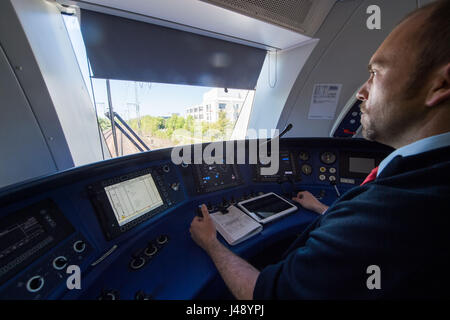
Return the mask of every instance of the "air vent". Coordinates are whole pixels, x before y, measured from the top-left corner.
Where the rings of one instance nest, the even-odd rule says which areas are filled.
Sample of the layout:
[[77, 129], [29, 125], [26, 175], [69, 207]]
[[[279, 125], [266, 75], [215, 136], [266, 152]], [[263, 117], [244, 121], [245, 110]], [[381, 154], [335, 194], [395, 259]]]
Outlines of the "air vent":
[[201, 1], [216, 5], [248, 16], [257, 19], [270, 23], [281, 26], [290, 30], [310, 36], [313, 36], [322, 23], [328, 13], [335, 2], [334, 0], [244, 0], [201, 0]]

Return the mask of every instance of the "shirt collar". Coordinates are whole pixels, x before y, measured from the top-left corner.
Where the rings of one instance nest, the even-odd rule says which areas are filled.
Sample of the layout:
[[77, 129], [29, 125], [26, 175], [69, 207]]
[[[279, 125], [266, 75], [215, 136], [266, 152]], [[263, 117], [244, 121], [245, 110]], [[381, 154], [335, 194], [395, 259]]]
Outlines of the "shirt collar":
[[429, 151], [450, 145], [450, 132], [432, 136], [419, 140], [407, 145], [400, 148], [394, 151], [385, 158], [379, 165], [377, 177], [381, 172], [391, 160], [395, 157], [399, 155], [404, 157], [413, 155]]

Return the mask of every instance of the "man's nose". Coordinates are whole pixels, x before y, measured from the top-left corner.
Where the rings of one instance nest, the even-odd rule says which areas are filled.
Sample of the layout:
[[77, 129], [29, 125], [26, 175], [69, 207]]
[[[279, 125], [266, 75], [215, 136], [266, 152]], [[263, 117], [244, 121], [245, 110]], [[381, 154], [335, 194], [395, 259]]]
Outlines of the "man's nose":
[[369, 93], [367, 87], [367, 81], [359, 90], [356, 95], [356, 98], [359, 100], [364, 101], [368, 99], [368, 95]]

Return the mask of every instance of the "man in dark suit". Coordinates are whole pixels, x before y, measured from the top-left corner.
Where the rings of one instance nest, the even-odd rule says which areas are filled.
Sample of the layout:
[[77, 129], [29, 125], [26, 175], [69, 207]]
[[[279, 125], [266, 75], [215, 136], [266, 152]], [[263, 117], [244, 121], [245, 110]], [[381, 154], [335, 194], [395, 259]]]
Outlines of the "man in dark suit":
[[394, 29], [371, 58], [369, 65], [370, 77], [357, 94], [361, 101], [363, 137], [394, 147], [395, 151], [384, 160], [363, 185], [347, 192], [329, 208], [322, 204], [308, 192], [300, 192], [294, 200], [306, 208], [322, 214], [290, 247], [284, 259], [259, 271], [251, 265], [231, 252], [217, 240], [215, 227], [205, 206], [202, 206], [203, 218], [196, 217], [192, 222], [190, 231], [195, 242], [209, 254], [231, 292], [237, 299], [347, 299], [402, 298], [440, 298], [449, 296], [450, 279], [447, 275], [450, 265], [450, 231], [450, 44], [450, 0], [441, 0], [413, 12]]

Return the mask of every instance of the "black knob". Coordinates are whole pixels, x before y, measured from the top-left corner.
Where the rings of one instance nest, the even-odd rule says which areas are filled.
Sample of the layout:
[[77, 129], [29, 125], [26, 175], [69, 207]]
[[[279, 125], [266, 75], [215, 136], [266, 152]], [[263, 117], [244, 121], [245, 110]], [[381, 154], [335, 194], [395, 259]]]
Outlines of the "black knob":
[[64, 256], [59, 256], [53, 260], [53, 266], [56, 270], [60, 270], [64, 269], [67, 264], [67, 258]]
[[228, 203], [227, 199], [224, 197], [222, 199], [222, 207], [227, 207]]
[[149, 257], [150, 257], [156, 254], [158, 250], [158, 249], [153, 243], [149, 243], [148, 247], [144, 250], [144, 254]]
[[43, 277], [39, 275], [38, 275], [31, 277], [27, 282], [26, 287], [28, 291], [33, 293], [38, 291], [41, 290], [45, 282]]
[[207, 205], [207, 209], [210, 211], [214, 210], [213, 209], [213, 206], [210, 201], [209, 203], [208, 201]]
[[167, 243], [168, 239], [169, 238], [165, 235], [162, 235], [157, 238], [157, 243], [161, 245]]
[[131, 269], [136, 270], [140, 269], [141, 268], [145, 265], [145, 261], [146, 261], [143, 257], [137, 256], [139, 257], [136, 257], [131, 260], [129, 265]]
[[153, 297], [151, 295], [147, 294], [146, 293], [142, 291], [138, 291], [135, 296], [135, 300], [151, 300]]
[[100, 300], [119, 300], [119, 293], [118, 291], [110, 290], [102, 290], [101, 294], [100, 295], [97, 299]]
[[85, 250], [86, 246], [85, 242], [83, 240], [79, 240], [77, 241], [73, 244], [73, 248], [77, 253], [81, 253]]
[[170, 170], [169, 164], [168, 166], [167, 164], [162, 167], [164, 168], [162, 168], [165, 173], [168, 173]]

